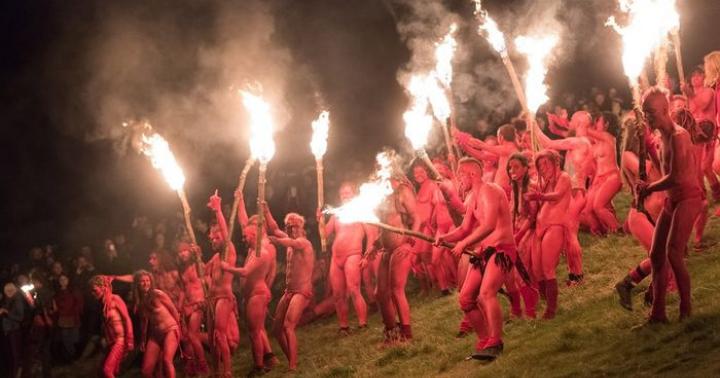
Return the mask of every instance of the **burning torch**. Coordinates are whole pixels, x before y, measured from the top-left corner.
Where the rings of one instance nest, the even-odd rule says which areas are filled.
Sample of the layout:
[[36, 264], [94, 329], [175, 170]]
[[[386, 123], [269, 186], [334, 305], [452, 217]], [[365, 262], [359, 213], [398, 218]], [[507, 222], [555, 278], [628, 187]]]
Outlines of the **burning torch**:
[[262, 244], [263, 235], [262, 230], [264, 226], [264, 212], [262, 208], [265, 198], [266, 175], [267, 165], [274, 155], [275, 151], [275, 145], [273, 139], [273, 122], [271, 117], [269, 104], [260, 97], [244, 91], [242, 93], [243, 103], [250, 115], [251, 121], [251, 133], [250, 144], [251, 154], [253, 158], [259, 161], [258, 191], [257, 200], [257, 217], [258, 215], [256, 242], [255, 246], [256, 256], [259, 257]]
[[141, 152], [149, 158], [152, 164], [163, 176], [171, 188], [176, 191], [182, 205], [185, 223], [188, 234], [192, 243], [197, 244], [190, 217], [191, 211], [184, 188], [185, 177], [172, 152], [166, 140], [156, 132], [150, 135], [142, 134]]

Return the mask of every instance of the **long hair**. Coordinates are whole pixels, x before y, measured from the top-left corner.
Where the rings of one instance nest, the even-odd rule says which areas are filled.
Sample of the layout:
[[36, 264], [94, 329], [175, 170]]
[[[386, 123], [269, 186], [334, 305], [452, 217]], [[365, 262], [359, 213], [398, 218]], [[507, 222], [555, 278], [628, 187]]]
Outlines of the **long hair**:
[[712, 87], [717, 85], [720, 78], [720, 50], [709, 53], [704, 58], [705, 81], [704, 84], [709, 87]]
[[513, 153], [510, 157], [506, 166], [506, 171], [510, 177], [510, 162], [514, 160], [518, 161], [523, 167], [528, 168], [518, 184], [516, 180], [511, 180], [513, 196], [513, 219], [517, 218], [521, 209], [521, 196], [526, 193], [528, 189], [530, 179], [529, 170], [529, 161], [527, 157], [521, 153]]
[[153, 292], [156, 287], [155, 277], [149, 272], [143, 269], [136, 271], [133, 275], [133, 283], [132, 287], [134, 304], [133, 307], [135, 312], [137, 312], [140, 306], [146, 299], [145, 294], [141, 291], [139, 286], [140, 278], [144, 276], [150, 277], [151, 285], [148, 297], [152, 296]]

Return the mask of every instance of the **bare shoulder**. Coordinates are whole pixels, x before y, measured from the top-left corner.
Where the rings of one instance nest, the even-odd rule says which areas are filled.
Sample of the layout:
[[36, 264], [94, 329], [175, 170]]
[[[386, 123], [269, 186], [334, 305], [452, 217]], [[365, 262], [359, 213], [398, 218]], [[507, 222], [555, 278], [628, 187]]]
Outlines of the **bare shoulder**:
[[498, 184], [494, 183], [485, 183], [482, 188], [483, 194], [493, 196], [501, 196], [499, 195], [505, 196], [505, 192]]

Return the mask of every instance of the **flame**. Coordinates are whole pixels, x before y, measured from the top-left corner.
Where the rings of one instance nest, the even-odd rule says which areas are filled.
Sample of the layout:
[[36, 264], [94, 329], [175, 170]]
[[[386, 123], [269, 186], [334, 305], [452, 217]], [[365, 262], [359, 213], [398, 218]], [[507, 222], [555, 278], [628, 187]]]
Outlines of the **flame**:
[[452, 65], [452, 61], [457, 45], [453, 35], [457, 29], [457, 24], [452, 23], [448, 32], [440, 43], [436, 44], [435, 55], [436, 60], [435, 73], [436, 77], [444, 86], [449, 88], [452, 80], [453, 69]]
[[321, 160], [327, 149], [327, 140], [329, 128], [329, 111], [323, 111], [316, 120], [312, 122], [313, 135], [310, 144], [312, 152], [317, 160]]
[[275, 145], [273, 139], [273, 123], [269, 104], [260, 97], [245, 91], [241, 91], [244, 105], [251, 117], [251, 130], [250, 145], [252, 157], [258, 160], [264, 165], [271, 160], [275, 152]]
[[668, 33], [679, 28], [679, 15], [676, 9], [675, 0], [619, 0], [620, 10], [628, 15], [628, 24], [623, 27], [619, 26], [613, 15], [607, 20], [606, 25], [611, 27], [622, 37], [623, 49], [622, 61], [625, 73], [630, 82], [631, 86], [637, 86], [639, 78], [647, 60], [651, 54], [657, 47], [666, 42]]
[[521, 36], [516, 38], [514, 42], [518, 50], [526, 55], [529, 64], [529, 68], [525, 78], [525, 92], [528, 109], [533, 115], [540, 106], [548, 100], [547, 91], [547, 87], [544, 82], [548, 70], [547, 65], [547, 61], [551, 51], [556, 45], [558, 41], [558, 37], [554, 35], [542, 37], [529, 37]]
[[373, 179], [368, 182], [361, 185], [357, 196], [341, 206], [327, 211], [328, 213], [336, 215], [341, 223], [367, 222], [378, 222], [379, 220], [375, 212], [383, 202], [393, 191], [390, 179], [392, 171], [391, 166], [391, 157], [386, 151], [376, 155], [376, 159], [378, 167]]
[[149, 136], [142, 134], [141, 152], [148, 157], [155, 168], [159, 170], [171, 188], [176, 191], [181, 189], [185, 181], [185, 177], [181, 169], [177, 163], [173, 154], [171, 151], [167, 142], [163, 137], [156, 133], [154, 133]]
[[500, 31], [496, 22], [482, 8], [481, 0], [474, 0], [475, 8], [475, 15], [479, 22], [478, 33], [479, 35], [485, 34], [485, 37], [490, 44], [496, 51], [502, 55], [506, 55], [507, 53], [505, 38], [504, 34]]
[[403, 114], [403, 119], [405, 123], [405, 135], [409, 140], [414, 149], [418, 150], [423, 149], [427, 141], [432, 125], [432, 117], [427, 113], [428, 99], [432, 83], [436, 81], [430, 75], [413, 75], [410, 80], [407, 89], [412, 97], [412, 107]]

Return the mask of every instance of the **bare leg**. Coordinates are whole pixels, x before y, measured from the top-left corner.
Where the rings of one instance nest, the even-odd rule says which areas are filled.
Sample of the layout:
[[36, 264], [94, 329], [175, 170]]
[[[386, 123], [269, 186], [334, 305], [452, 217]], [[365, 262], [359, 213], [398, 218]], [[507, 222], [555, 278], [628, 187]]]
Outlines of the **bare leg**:
[[360, 265], [361, 255], [352, 255], [347, 258], [345, 262], [344, 269], [346, 283], [345, 286], [348, 293], [352, 300], [358, 319], [359, 324], [362, 328], [367, 325], [367, 305], [362, 295], [360, 286], [361, 282], [361, 274]]
[[338, 265], [339, 262], [334, 258], [330, 261], [330, 279], [336, 312], [338, 317], [339, 324], [342, 329], [348, 328], [348, 310], [346, 280], [345, 273]]
[[175, 331], [171, 331], [166, 334], [163, 345], [162, 351], [162, 364], [164, 376], [170, 378], [174, 378], [176, 375], [175, 368], [173, 362], [178, 346], [179, 341], [178, 339], [179, 333]]
[[392, 299], [390, 279], [390, 253], [384, 252], [382, 256], [378, 256], [379, 260], [379, 264], [377, 272], [377, 285], [376, 298], [380, 307], [382, 317], [386, 332], [393, 330], [396, 326], [396, 311]]
[[486, 346], [493, 346], [502, 343], [502, 329], [503, 323], [502, 310], [497, 297], [498, 291], [510, 274], [504, 272], [496, 263], [494, 258], [491, 258], [486, 267], [484, 277], [480, 289], [480, 307], [482, 308], [486, 318], [489, 331], [489, 336], [490, 340]]
[[153, 377], [155, 370], [161, 351], [161, 347], [154, 339], [150, 338], [146, 344], [142, 362], [141, 373], [144, 377]]
[[304, 309], [307, 305], [309, 301], [305, 296], [297, 294], [291, 298], [283, 323], [283, 331], [285, 338], [287, 341], [289, 366], [290, 370], [295, 370], [297, 367], [298, 351], [298, 344], [295, 329]]
[[600, 183], [595, 195], [592, 205], [592, 210], [596, 217], [608, 233], [615, 233], [619, 227], [619, 222], [613, 213], [609, 208], [612, 200], [622, 187], [622, 183], [619, 174], [614, 174], [607, 177], [607, 179]]
[[267, 310], [268, 299], [266, 295], [261, 294], [259, 295], [254, 295], [247, 299], [246, 304], [246, 311], [248, 330], [250, 334], [254, 362], [256, 368], [260, 368], [264, 367], [264, 356], [266, 352], [266, 347], [264, 337], [264, 322]]
[[684, 256], [686, 247], [692, 231], [693, 221], [696, 217], [701, 205], [701, 199], [693, 199], [680, 202], [675, 209], [672, 219], [671, 231], [669, 235], [668, 246], [668, 259], [677, 283], [680, 299], [680, 318], [683, 319], [691, 315], [691, 287], [690, 276], [685, 263]]
[[406, 326], [410, 326], [410, 307], [405, 294], [405, 287], [410, 269], [411, 252], [409, 248], [402, 247], [395, 250], [390, 257], [390, 278], [392, 298], [397, 309], [401, 325]]

